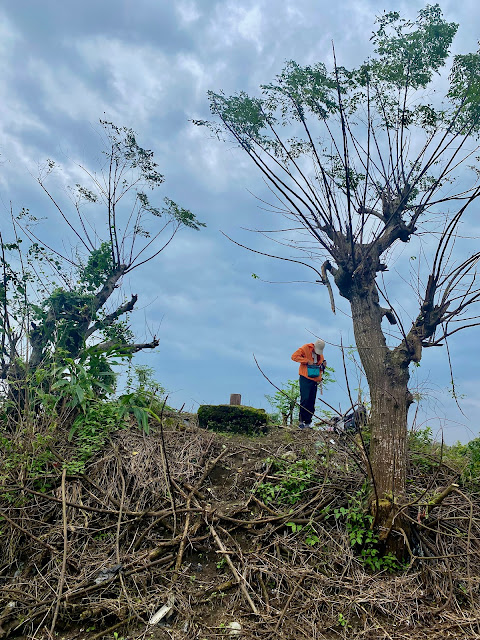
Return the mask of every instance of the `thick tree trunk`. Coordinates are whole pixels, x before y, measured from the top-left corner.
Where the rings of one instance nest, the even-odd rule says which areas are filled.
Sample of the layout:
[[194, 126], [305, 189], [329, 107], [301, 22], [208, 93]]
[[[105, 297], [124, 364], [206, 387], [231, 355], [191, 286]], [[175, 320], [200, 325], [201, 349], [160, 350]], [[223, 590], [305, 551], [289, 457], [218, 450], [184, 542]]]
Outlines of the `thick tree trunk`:
[[371, 435], [369, 458], [370, 466], [369, 472], [372, 484], [372, 512], [380, 532], [380, 539], [386, 540], [387, 548], [400, 556], [403, 551], [403, 537], [393, 535], [394, 531], [405, 530], [407, 526], [397, 514], [400, 506], [404, 500], [406, 484], [407, 450], [407, 416], [412, 397], [407, 387], [409, 378], [408, 362], [387, 347], [381, 325], [384, 312], [379, 304], [376, 288], [373, 284], [368, 289], [364, 288], [359, 295], [350, 296], [353, 322], [356, 344], [369, 386], [371, 402], [371, 414], [369, 423]]
[[408, 392], [404, 386], [391, 379], [388, 372], [381, 386], [371, 386], [371, 412], [370, 427], [371, 431], [370, 454], [371, 473], [375, 484], [375, 490], [379, 500], [386, 499], [397, 502], [402, 500], [405, 492], [406, 476], [406, 464], [407, 416], [408, 408], [406, 398]]

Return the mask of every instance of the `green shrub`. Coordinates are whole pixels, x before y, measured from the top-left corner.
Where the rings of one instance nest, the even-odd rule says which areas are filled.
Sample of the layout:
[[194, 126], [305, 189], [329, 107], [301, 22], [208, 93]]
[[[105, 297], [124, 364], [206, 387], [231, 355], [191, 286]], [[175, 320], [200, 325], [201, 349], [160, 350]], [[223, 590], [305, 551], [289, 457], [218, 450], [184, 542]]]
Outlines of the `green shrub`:
[[446, 449], [445, 458], [450, 465], [458, 469], [461, 474], [460, 481], [464, 484], [474, 484], [478, 485], [480, 481], [480, 438], [476, 438], [465, 444], [458, 442]]
[[76, 445], [76, 449], [67, 465], [69, 473], [82, 473], [86, 462], [98, 451], [102, 449], [110, 434], [124, 426], [122, 407], [115, 401], [99, 401], [88, 403], [85, 412], [80, 413], [72, 426], [69, 435], [69, 440], [73, 440]]
[[315, 460], [304, 459], [293, 462], [274, 460], [269, 458], [266, 462], [271, 465], [270, 470], [270, 474], [278, 477], [276, 481], [263, 482], [256, 487], [255, 492], [266, 504], [271, 503], [279, 505], [289, 505], [294, 504], [301, 500], [306, 490], [318, 483], [318, 478], [315, 474]]
[[300, 396], [299, 379], [294, 380], [290, 380], [277, 391], [274, 395], [265, 395], [265, 397], [273, 408], [277, 410], [277, 414], [280, 418], [282, 423], [286, 426], [288, 424], [293, 425], [293, 420], [298, 418], [299, 407], [298, 406]]
[[268, 417], [265, 410], [251, 407], [232, 405], [201, 405], [198, 410], [198, 419], [200, 427], [218, 432], [237, 433], [249, 435], [258, 435], [267, 432]]
[[[408, 432], [408, 447], [410, 454], [411, 461], [424, 473], [428, 473], [433, 469], [437, 467], [438, 463], [437, 459], [442, 455], [442, 444], [434, 439], [432, 429], [428, 426], [422, 429], [413, 429]], [[443, 455], [445, 455], [446, 447], [443, 445]]]
[[430, 452], [433, 444], [434, 443], [432, 429], [428, 426], [423, 429], [410, 429], [408, 436], [408, 440], [409, 448], [418, 452]]
[[344, 521], [350, 544], [366, 569], [373, 572], [384, 571], [391, 573], [404, 569], [402, 563], [391, 553], [384, 553], [383, 545], [380, 541], [377, 533], [373, 529], [373, 516], [367, 512], [365, 502], [365, 494], [366, 484], [362, 489], [354, 494], [350, 499], [347, 507], [336, 508], [333, 513], [335, 519]]

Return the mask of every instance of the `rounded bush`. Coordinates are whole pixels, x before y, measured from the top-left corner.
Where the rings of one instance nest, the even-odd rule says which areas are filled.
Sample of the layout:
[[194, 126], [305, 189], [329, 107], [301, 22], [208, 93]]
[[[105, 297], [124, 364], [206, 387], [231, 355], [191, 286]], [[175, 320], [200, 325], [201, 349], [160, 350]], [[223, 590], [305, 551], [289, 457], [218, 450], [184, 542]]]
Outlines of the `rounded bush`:
[[198, 410], [198, 416], [199, 426], [213, 431], [220, 432], [237, 433], [249, 435], [257, 435], [265, 433], [267, 430], [268, 417], [264, 409], [257, 409], [252, 407], [229, 405], [201, 405]]

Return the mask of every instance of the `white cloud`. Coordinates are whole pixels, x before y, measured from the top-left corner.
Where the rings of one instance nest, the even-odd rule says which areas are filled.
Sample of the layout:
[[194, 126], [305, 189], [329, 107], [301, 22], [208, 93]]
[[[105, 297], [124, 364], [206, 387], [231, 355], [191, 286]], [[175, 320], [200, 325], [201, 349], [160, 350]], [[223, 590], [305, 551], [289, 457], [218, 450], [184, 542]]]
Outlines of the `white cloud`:
[[[240, 40], [253, 43], [257, 52], [261, 53], [264, 46], [264, 25], [267, 21], [264, 21], [261, 7], [256, 2], [244, 3], [242, 7], [236, 2], [230, 0], [219, 4], [213, 20], [212, 20], [209, 32], [209, 38], [212, 45], [216, 48], [232, 47]], [[251, 6], [244, 6], [249, 3]]]
[[37, 78], [42, 90], [42, 102], [47, 112], [52, 114], [59, 113], [63, 114], [74, 120], [96, 121], [99, 115], [106, 110], [112, 111], [111, 107], [99, 89], [93, 87], [89, 80], [76, 74], [66, 65], [58, 65], [55, 69], [46, 61], [32, 59], [28, 65], [31, 77]]
[[247, 156], [236, 148], [236, 144], [222, 144], [212, 136], [205, 127], [196, 127], [190, 124], [182, 132], [178, 140], [184, 149], [183, 156], [188, 170], [213, 193], [221, 193], [229, 190], [233, 187], [245, 189], [253, 183], [249, 180], [253, 175], [253, 180], [257, 181], [258, 175], [254, 174], [252, 164]]
[[237, 8], [237, 15], [232, 17], [234, 25], [236, 22], [239, 34], [248, 40], [250, 40], [255, 43], [258, 52], [261, 52], [263, 48], [262, 41], [262, 14], [258, 4], [247, 10], [243, 11]]
[[190, 24], [197, 21], [201, 15], [201, 14], [197, 5], [193, 0], [176, 0], [175, 5], [175, 10], [179, 16], [182, 23], [189, 25]]
[[7, 57], [13, 46], [21, 41], [22, 37], [20, 32], [12, 23], [2, 11], [0, 14], [0, 55], [3, 60]]
[[101, 89], [102, 95], [109, 94], [113, 103], [108, 106], [108, 110], [118, 111], [131, 119], [134, 115], [136, 122], [143, 122], [159, 109], [172, 90], [174, 81], [171, 64], [166, 55], [156, 48], [129, 43], [115, 38], [99, 36], [81, 40], [76, 43], [76, 49], [91, 72], [100, 72], [104, 74], [105, 84]]
[[21, 139], [22, 134], [33, 132], [46, 131], [46, 128], [34, 112], [33, 106], [26, 103], [20, 98], [15, 86], [17, 58], [18, 53], [22, 51], [25, 44], [20, 33], [4, 15], [0, 13], [0, 65], [2, 72], [0, 79], [0, 95], [2, 95], [2, 117], [0, 123], [0, 154], [5, 162], [0, 175], [0, 185], [5, 189], [8, 185], [9, 181], [15, 174], [19, 166], [33, 173], [36, 171], [36, 159], [37, 153], [33, 145]]

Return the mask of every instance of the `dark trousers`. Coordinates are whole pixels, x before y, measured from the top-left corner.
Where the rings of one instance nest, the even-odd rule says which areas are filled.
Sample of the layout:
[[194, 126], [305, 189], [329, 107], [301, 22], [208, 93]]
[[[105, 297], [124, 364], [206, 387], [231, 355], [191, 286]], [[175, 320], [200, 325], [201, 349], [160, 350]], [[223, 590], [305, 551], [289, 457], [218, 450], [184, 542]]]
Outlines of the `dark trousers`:
[[300, 421], [309, 425], [312, 421], [312, 414], [314, 413], [316, 396], [318, 383], [301, 375], [299, 376], [300, 390], [300, 406], [299, 417]]

